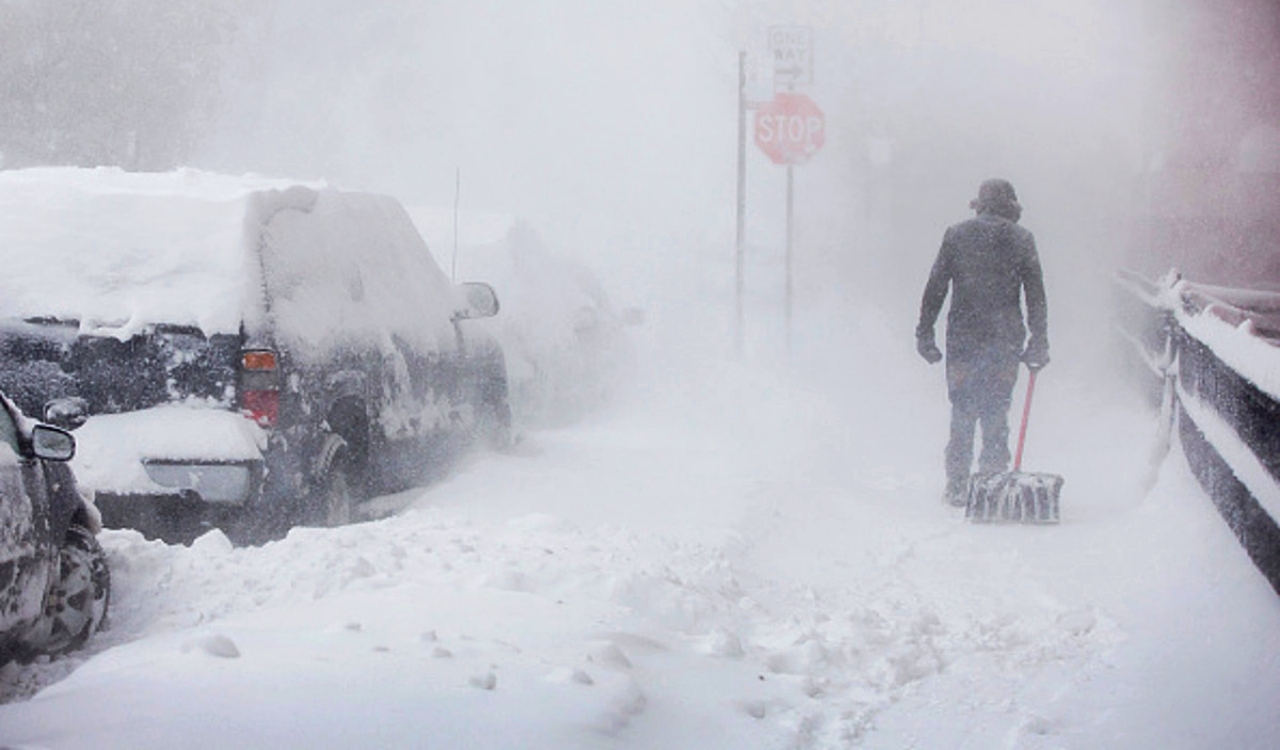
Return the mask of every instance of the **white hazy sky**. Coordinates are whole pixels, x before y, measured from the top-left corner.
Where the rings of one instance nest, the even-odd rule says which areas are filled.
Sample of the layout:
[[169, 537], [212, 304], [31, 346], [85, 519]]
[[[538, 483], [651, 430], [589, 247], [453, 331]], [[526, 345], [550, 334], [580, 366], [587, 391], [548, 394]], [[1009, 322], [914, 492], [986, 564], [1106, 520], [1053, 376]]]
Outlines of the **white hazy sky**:
[[[1040, 237], [1052, 297], [1079, 297], [1099, 282], [1125, 241], [1121, 218], [1140, 153], [1138, 71], [1144, 49], [1132, 12], [1102, 3], [931, 2], [791, 3], [658, 0], [604, 4], [581, 0], [524, 3], [448, 0], [427, 6], [384, 0], [354, 6], [334, 0], [281, 0], [246, 28], [249, 46], [227, 75], [227, 114], [195, 167], [328, 179], [343, 187], [391, 192], [407, 203], [452, 206], [459, 169], [463, 209], [516, 215], [533, 221], [554, 249], [588, 259], [627, 300], [654, 306], [658, 297], [690, 306], [733, 279], [737, 50], [748, 49], [754, 62], [767, 56], [766, 31], [773, 24], [809, 24], [815, 29], [815, 81], [808, 91], [827, 113], [827, 144], [812, 162], [796, 169], [794, 273], [801, 304], [840, 304], [864, 299], [883, 307], [905, 331], [944, 227], [964, 217], [979, 180], [996, 175], [1014, 180], [1027, 209], [1023, 220]], [[748, 285], [770, 311], [781, 307], [785, 173], [748, 144]], [[767, 62], [755, 62], [750, 97], [769, 96]], [[888, 149], [889, 162], [873, 167], [867, 152], [872, 142]]]
[[[384, 0], [355, 7], [345, 3], [281, 0], [257, 32], [266, 43], [232, 75], [227, 94], [232, 107], [206, 159], [218, 166], [286, 171], [304, 177], [322, 176], [440, 203], [452, 201], [456, 168], [462, 170], [464, 196], [474, 208], [524, 214], [559, 225], [596, 221], [637, 234], [704, 235], [718, 241], [732, 237], [737, 48], [766, 55], [764, 33], [772, 24], [809, 23], [815, 28], [817, 73], [811, 92], [829, 114], [829, 146], [804, 175], [828, 192], [847, 194], [871, 133], [903, 140], [908, 126], [962, 142], [982, 130], [989, 140], [1026, 143], [987, 159], [935, 158], [935, 171], [955, 174], [967, 193], [988, 168], [1014, 169], [1014, 160], [1047, 145], [1025, 126], [1037, 120], [1060, 133], [1064, 119], [1088, 124], [1091, 138], [1104, 124], [1117, 130], [1133, 112], [1097, 112], [1098, 104], [1128, 84], [1121, 80], [1136, 54], [1127, 16], [1087, 4], [1009, 3], [860, 3], [855, 11], [834, 3], [740, 3], [662, 0], [602, 4], [579, 0], [530, 3], [445, 1], [425, 7]], [[752, 149], [749, 162], [762, 198], [777, 187], [779, 174]], [[1023, 163], [1021, 171], [1032, 177], [1040, 165]]]

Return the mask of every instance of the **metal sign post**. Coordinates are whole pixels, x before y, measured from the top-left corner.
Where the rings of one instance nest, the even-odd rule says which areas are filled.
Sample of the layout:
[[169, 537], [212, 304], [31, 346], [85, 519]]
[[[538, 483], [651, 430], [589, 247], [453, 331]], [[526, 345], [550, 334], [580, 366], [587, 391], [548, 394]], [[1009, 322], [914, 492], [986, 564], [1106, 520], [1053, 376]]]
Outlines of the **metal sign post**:
[[796, 87], [812, 83], [814, 70], [812, 28], [796, 26], [776, 26], [769, 29], [768, 41], [774, 68], [774, 98], [768, 102], [748, 103], [746, 97], [746, 52], [739, 52], [737, 215], [735, 267], [735, 349], [740, 355], [743, 344], [745, 237], [745, 167], [746, 111], [754, 109], [754, 141], [773, 163], [786, 166], [785, 316], [787, 350], [791, 351], [794, 283], [793, 276], [794, 226], [794, 165], [806, 162], [825, 143], [825, 115], [807, 95], [795, 91]]
[[825, 115], [807, 95], [790, 92], [778, 92], [772, 102], [757, 109], [755, 121], [755, 137], [758, 147], [775, 163], [786, 166], [786, 196], [785, 309], [787, 348], [791, 348], [793, 305], [794, 186], [794, 166], [809, 160], [825, 143]]
[[794, 196], [794, 167], [791, 163], [786, 166], [786, 213], [785, 228], [786, 236], [785, 259], [785, 309], [786, 341], [787, 351], [790, 352], [792, 348], [793, 287], [793, 218]]
[[[776, 26], [769, 29], [769, 48], [773, 55], [775, 98], [771, 113], [773, 121], [762, 123], [767, 130], [772, 123], [774, 133], [760, 133], [761, 119], [757, 118], [757, 141], [774, 162], [786, 164], [785, 269], [785, 307], [786, 345], [789, 352], [792, 348], [794, 284], [793, 266], [794, 254], [794, 165], [808, 160], [825, 142], [825, 121], [823, 113], [806, 95], [791, 93], [799, 86], [811, 84], [814, 79], [813, 35], [811, 28], [802, 26]], [[761, 142], [761, 135], [773, 135]]]

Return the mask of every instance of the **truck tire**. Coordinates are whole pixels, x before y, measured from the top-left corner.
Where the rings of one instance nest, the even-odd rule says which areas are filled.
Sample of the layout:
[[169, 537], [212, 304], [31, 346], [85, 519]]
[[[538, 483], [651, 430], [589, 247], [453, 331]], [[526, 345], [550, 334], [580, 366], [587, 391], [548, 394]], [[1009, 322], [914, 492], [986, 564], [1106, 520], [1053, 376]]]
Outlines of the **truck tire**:
[[355, 499], [352, 488], [351, 465], [353, 452], [345, 439], [338, 434], [330, 433], [326, 438], [319, 457], [319, 486], [317, 487], [315, 509], [318, 515], [319, 524], [326, 527], [334, 527], [351, 523], [352, 509]]
[[331, 466], [325, 477], [322, 492], [323, 508], [323, 525], [329, 527], [343, 526], [350, 523], [353, 503], [350, 481], [346, 467], [346, 460], [341, 460]]

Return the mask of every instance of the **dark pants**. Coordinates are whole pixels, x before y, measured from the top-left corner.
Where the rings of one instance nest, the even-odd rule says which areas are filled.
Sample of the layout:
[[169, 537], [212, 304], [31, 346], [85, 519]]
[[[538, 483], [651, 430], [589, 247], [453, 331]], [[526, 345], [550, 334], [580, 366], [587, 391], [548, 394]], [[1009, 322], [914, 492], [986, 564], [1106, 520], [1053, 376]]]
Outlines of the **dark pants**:
[[978, 471], [984, 473], [1003, 472], [1009, 468], [1010, 458], [1008, 443], [1008, 414], [1019, 365], [1019, 352], [1015, 347], [997, 345], [958, 350], [949, 344], [947, 363], [948, 392], [952, 407], [950, 435], [946, 450], [946, 471], [949, 491], [955, 491], [964, 486], [972, 470], [976, 428], [981, 426], [982, 448], [978, 463]]

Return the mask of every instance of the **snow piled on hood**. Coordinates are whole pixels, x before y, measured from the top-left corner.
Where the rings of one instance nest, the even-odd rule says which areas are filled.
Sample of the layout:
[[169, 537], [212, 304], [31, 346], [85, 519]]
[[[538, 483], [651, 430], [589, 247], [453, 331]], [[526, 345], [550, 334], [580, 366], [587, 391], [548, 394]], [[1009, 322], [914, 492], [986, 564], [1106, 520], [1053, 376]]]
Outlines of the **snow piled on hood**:
[[117, 414], [92, 415], [76, 432], [77, 451], [72, 463], [80, 487], [97, 492], [138, 493], [162, 493], [166, 491], [147, 476], [143, 460], [193, 460], [204, 463], [260, 461], [267, 442], [266, 432], [254, 422], [235, 412], [200, 404], [168, 404], [159, 407]]

